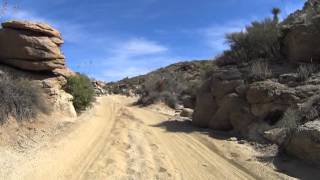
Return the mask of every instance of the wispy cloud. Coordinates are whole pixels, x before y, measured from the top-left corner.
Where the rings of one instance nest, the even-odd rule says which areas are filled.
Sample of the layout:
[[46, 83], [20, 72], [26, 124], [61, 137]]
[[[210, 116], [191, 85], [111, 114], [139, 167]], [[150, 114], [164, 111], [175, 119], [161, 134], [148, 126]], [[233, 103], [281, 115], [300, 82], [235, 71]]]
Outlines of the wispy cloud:
[[89, 39], [85, 32], [83, 30], [83, 25], [54, 19], [48, 19], [41, 16], [35, 13], [36, 12], [29, 11], [19, 8], [12, 6], [8, 6], [4, 14], [1, 19], [4, 21], [13, 20], [25, 20], [29, 21], [47, 23], [56, 28], [62, 33], [63, 37], [66, 42], [73, 43], [81, 41], [86, 41]]
[[156, 54], [163, 53], [169, 50], [168, 49], [168, 48], [156, 42], [144, 39], [145, 38], [133, 38], [131, 39], [130, 39], [121, 43], [117, 43], [116, 47], [113, 49], [116, 49], [112, 52], [118, 56], [126, 57], [139, 56]]
[[100, 73], [98, 71], [98, 78], [109, 80], [117, 80], [121, 79], [125, 77], [130, 77], [147, 73], [148, 72], [155, 68], [160, 64], [169, 64], [173, 62], [176, 58], [170, 54], [169, 48], [157, 42], [149, 40], [145, 38], [128, 38], [130, 39], [111, 43], [115, 44], [107, 49], [113, 49], [106, 53], [109, 56], [104, 59], [100, 60], [104, 63], [100, 64], [105, 67]]
[[238, 32], [244, 30], [246, 26], [247, 25], [252, 21], [250, 20], [237, 20], [233, 21], [227, 22], [223, 24], [214, 24], [207, 27], [202, 28], [198, 30], [197, 31], [209, 47], [213, 49], [214, 52], [219, 53], [223, 51], [224, 50], [228, 49], [228, 44], [226, 44], [225, 38], [226, 34], [234, 32]]

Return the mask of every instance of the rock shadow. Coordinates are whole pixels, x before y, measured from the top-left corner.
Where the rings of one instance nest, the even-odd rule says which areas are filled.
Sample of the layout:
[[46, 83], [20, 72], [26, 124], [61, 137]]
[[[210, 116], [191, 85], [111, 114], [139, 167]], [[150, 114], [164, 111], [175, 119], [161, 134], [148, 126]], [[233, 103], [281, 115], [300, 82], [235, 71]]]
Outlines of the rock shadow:
[[152, 125], [152, 127], [156, 127], [161, 128], [167, 131], [168, 132], [179, 133], [187, 133], [198, 132], [202, 134], [205, 134], [216, 139], [221, 139], [225, 140], [230, 138], [231, 137], [237, 136], [239, 135], [235, 133], [230, 131], [228, 132], [220, 131], [216, 131], [211, 129], [205, 128], [200, 128], [193, 125], [191, 120], [176, 120], [168, 119], [170, 120], [166, 120], [158, 124]]
[[305, 162], [294, 157], [288, 155], [284, 153], [283, 153], [272, 156], [260, 156], [256, 158], [261, 162], [274, 164], [275, 170], [276, 171], [277, 171], [292, 177], [303, 180], [318, 180], [320, 176], [320, 167], [316, 165], [312, 165]]

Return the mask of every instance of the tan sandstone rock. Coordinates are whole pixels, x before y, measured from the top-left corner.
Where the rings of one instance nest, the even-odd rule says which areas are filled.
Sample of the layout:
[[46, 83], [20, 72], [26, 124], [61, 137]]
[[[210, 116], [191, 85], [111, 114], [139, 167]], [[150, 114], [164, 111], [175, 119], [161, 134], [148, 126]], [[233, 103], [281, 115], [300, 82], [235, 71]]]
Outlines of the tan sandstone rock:
[[6, 64], [20, 69], [34, 71], [52, 71], [55, 69], [65, 69], [65, 58], [61, 51], [60, 46], [63, 42], [60, 33], [55, 29], [48, 25], [41, 23], [36, 23], [21, 21], [11, 21], [9, 22], [3, 23], [3, 27], [0, 31], [0, 63]]
[[3, 23], [2, 22], [2, 27], [6, 28], [22, 30], [27, 30], [41, 34], [51, 37], [56, 37], [61, 39], [61, 35], [60, 32], [49, 25], [44, 23], [37, 23], [26, 21], [11, 21]]

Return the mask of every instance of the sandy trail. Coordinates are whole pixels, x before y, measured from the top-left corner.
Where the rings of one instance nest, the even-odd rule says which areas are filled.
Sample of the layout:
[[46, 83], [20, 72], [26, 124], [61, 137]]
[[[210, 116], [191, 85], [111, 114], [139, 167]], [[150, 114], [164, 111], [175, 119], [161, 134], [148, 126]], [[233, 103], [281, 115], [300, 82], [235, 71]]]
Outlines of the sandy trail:
[[259, 166], [249, 166], [241, 165], [227, 158], [201, 133], [182, 131], [178, 131], [178, 125], [173, 122], [168, 121], [168, 116], [148, 109], [135, 107], [129, 105], [130, 99], [118, 96], [107, 96], [99, 99], [98, 104], [91, 110], [79, 118], [79, 123], [62, 136], [54, 140], [34, 154], [24, 162], [18, 164], [14, 172], [5, 176], [6, 179], [100, 179], [131, 180], [150, 179], [175, 179], [198, 180], [221, 179], [285, 179], [286, 176], [282, 176], [265, 167]]

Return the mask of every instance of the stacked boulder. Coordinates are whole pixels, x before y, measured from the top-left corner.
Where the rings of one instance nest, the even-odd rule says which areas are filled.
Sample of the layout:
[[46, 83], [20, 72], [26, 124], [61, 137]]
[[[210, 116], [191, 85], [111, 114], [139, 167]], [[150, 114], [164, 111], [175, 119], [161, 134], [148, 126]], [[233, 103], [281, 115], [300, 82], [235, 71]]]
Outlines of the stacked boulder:
[[72, 96], [64, 91], [63, 86], [67, 83], [67, 78], [76, 74], [66, 67], [65, 58], [60, 48], [64, 41], [61, 36], [60, 32], [49, 25], [41, 23], [36, 23], [24, 21], [11, 21], [9, 22], [2, 23], [2, 27], [0, 30], [0, 71], [12, 75], [10, 76], [22, 77], [31, 81], [34, 81], [44, 88], [48, 96], [48, 101], [50, 101], [54, 104], [55, 110], [71, 116], [75, 117], [76, 113], [72, 104]]
[[22, 21], [11, 21], [9, 22], [2, 23], [2, 28], [0, 31], [0, 62], [23, 70], [34, 71], [49, 71], [54, 73], [68, 75], [64, 73], [69, 73], [65, 65], [65, 58], [60, 49], [60, 47], [63, 43], [61, 35], [57, 30], [46, 24], [40, 23], [34, 23]]

